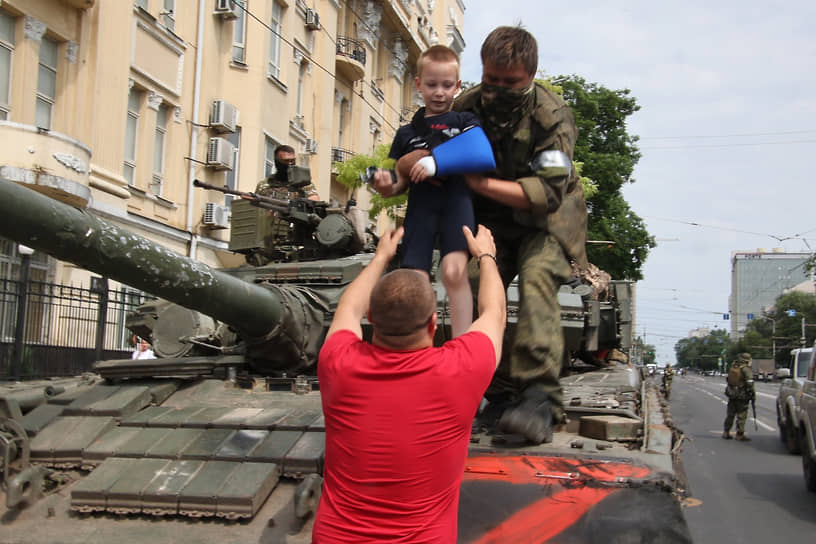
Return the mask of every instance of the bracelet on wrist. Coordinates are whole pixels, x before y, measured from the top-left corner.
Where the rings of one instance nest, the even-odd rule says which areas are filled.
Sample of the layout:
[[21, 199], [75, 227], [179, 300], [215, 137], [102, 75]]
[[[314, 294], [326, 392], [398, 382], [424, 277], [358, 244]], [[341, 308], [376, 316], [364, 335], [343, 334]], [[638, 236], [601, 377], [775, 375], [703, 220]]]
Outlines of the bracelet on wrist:
[[496, 264], [497, 266], [497, 259], [495, 255], [490, 253], [481, 253], [477, 258], [477, 262], [479, 266], [480, 266], [482, 258], [485, 257], [490, 257]]

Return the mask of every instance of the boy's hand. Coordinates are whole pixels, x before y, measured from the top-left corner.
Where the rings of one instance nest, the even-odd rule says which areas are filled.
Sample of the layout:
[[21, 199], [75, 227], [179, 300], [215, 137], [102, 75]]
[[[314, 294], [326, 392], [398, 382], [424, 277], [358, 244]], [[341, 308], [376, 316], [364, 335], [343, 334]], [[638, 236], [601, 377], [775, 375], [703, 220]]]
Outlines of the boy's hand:
[[496, 257], [496, 248], [491, 231], [483, 225], [478, 225], [477, 234], [475, 237], [469, 227], [465, 226], [462, 227], [468, 246], [469, 251], [473, 257], [478, 258], [480, 255], [489, 254]]
[[429, 177], [427, 172], [423, 165], [418, 162], [411, 167], [409, 174], [412, 183], [419, 183], [425, 180]]
[[372, 186], [378, 193], [387, 198], [393, 196], [394, 196], [395, 185], [391, 174], [388, 170], [382, 169], [377, 169], [373, 176], [372, 182]]
[[404, 227], [399, 227], [396, 231], [392, 230], [388, 230], [381, 236], [374, 256], [383, 256], [388, 262], [392, 259], [396, 253], [398, 245], [404, 234]]

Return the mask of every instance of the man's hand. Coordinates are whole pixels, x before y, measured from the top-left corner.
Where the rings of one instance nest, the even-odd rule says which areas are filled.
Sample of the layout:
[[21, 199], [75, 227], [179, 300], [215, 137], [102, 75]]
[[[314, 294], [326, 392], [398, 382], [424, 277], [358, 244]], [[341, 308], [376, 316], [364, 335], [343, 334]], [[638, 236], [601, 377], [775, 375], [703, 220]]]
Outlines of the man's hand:
[[478, 194], [485, 195], [487, 183], [488, 178], [480, 174], [465, 174], [464, 177], [469, 189], [474, 192]]
[[488, 254], [495, 258], [496, 254], [496, 248], [491, 231], [483, 225], [478, 225], [477, 234], [475, 237], [469, 227], [465, 226], [462, 227], [468, 246], [469, 251], [473, 257], [477, 258], [481, 255]]
[[384, 258], [387, 263], [393, 258], [396, 253], [398, 245], [404, 234], [404, 227], [399, 227], [396, 231], [392, 230], [388, 230], [380, 237], [375, 254], [375, 258], [377, 256]]

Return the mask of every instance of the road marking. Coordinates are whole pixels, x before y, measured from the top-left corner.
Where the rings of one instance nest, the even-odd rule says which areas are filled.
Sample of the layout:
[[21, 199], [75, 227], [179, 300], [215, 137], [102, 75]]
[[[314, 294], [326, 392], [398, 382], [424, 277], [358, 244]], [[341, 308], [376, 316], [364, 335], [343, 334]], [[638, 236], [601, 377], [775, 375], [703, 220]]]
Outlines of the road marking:
[[[719, 402], [723, 405], [727, 406], [727, 401], [722, 399], [720, 396], [710, 392], [704, 389], [694, 386], [690, 386], [691, 388], [703, 393], [711, 397]], [[769, 431], [776, 432], [779, 430], [775, 427], [767, 424], [758, 418], [755, 419], [758, 426]], [[721, 434], [721, 432], [717, 432], [717, 434]]]

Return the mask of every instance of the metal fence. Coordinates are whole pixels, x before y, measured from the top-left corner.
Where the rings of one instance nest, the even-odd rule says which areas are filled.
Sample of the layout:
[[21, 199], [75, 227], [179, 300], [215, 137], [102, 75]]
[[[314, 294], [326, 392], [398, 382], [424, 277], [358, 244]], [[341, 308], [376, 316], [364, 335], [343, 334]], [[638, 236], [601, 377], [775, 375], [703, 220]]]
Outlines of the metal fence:
[[[125, 327], [125, 316], [148, 297], [144, 293], [129, 288], [109, 289], [104, 278], [97, 278], [91, 289], [29, 280], [24, 293], [19, 280], [0, 279], [0, 378], [19, 377], [23, 379], [53, 376], [75, 375], [90, 370], [93, 362], [99, 359], [128, 358], [132, 350], [131, 333]], [[21, 315], [21, 297], [26, 311]]]

